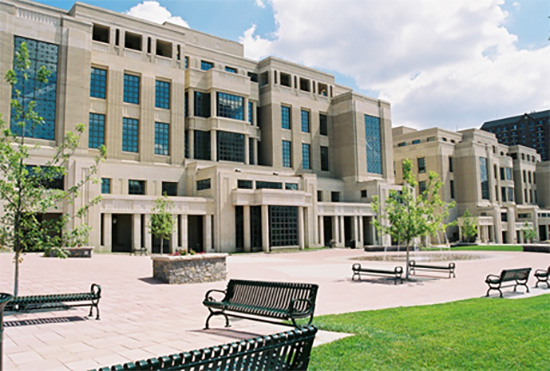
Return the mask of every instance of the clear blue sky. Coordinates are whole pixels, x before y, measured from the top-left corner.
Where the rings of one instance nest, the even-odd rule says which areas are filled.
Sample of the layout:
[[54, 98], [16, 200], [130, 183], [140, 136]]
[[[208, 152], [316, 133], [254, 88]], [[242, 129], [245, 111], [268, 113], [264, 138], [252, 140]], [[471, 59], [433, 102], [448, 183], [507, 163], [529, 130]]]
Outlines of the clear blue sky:
[[[256, 59], [271, 55], [324, 70], [335, 75], [337, 82], [367, 95], [384, 99], [391, 103], [394, 126], [407, 125], [419, 128], [438, 126], [451, 129], [477, 127], [487, 120], [550, 108], [550, 93], [548, 87], [550, 80], [550, 0], [265, 0], [159, 0], [150, 3], [143, 17], [151, 19], [153, 13], [162, 13], [181, 18], [193, 29], [244, 43], [246, 56]], [[119, 12], [135, 13], [144, 0], [86, 0], [89, 4]], [[74, 1], [40, 0], [39, 2], [69, 10]]]

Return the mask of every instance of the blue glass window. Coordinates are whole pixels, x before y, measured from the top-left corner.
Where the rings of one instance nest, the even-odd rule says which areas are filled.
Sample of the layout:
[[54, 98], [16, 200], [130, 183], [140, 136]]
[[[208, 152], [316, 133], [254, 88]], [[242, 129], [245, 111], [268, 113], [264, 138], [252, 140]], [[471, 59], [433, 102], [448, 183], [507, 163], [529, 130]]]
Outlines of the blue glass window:
[[481, 194], [481, 198], [484, 199], [489, 200], [489, 188], [488, 179], [487, 162], [487, 158], [481, 157], [479, 158], [480, 168], [480, 174]]
[[302, 147], [302, 163], [303, 169], [311, 169], [310, 160], [310, 144], [304, 144], [303, 142]]
[[101, 114], [89, 113], [89, 148], [98, 148], [104, 145], [105, 135], [105, 115]]
[[211, 160], [211, 136], [209, 131], [194, 130], [194, 159], [205, 160]]
[[91, 72], [90, 95], [92, 97], [104, 99], [106, 98], [107, 71], [103, 69], [92, 67]]
[[226, 72], [235, 73], [235, 74], [237, 73], [237, 69], [235, 68], [226, 66], [225, 69]]
[[155, 154], [160, 155], [169, 155], [169, 124], [165, 123], [155, 122]]
[[223, 161], [244, 162], [245, 151], [244, 148], [244, 135], [239, 133], [234, 133], [222, 131], [217, 131], [216, 135], [217, 143], [217, 157], [218, 161]]
[[184, 117], [188, 117], [189, 115], [189, 96], [188, 92], [185, 92], [184, 99]]
[[424, 157], [417, 159], [418, 171], [420, 173], [424, 173], [426, 172], [426, 168], [425, 159]]
[[301, 124], [302, 132], [310, 132], [310, 115], [309, 111], [303, 110], [301, 110]]
[[197, 187], [197, 191], [209, 189], [211, 188], [211, 180], [209, 177], [208, 179], [198, 180], [196, 183]]
[[136, 119], [127, 118], [123, 118], [123, 127], [122, 146], [122, 150], [128, 152], [138, 152], [138, 143], [139, 125], [139, 121]]
[[146, 193], [146, 182], [142, 180], [128, 180], [128, 193], [131, 195], [145, 195]]
[[139, 104], [140, 98], [139, 100], [140, 94], [140, 77], [135, 75], [124, 74], [124, 84], [123, 101], [127, 103]]
[[217, 95], [217, 117], [223, 117], [230, 118], [240, 120], [244, 120], [244, 98], [239, 96], [218, 92]]
[[155, 107], [159, 108], [170, 109], [170, 82], [164, 81], [156, 80], [155, 85]]
[[213, 68], [213, 63], [205, 61], [201, 61], [201, 68], [202, 70], [207, 71]]
[[325, 114], [321, 114], [320, 112], [319, 116], [320, 124], [320, 135], [328, 136], [328, 116]]
[[253, 103], [249, 101], [248, 104], [248, 122], [251, 124], [253, 124]]
[[[16, 75], [18, 82], [12, 87], [12, 99], [17, 99], [24, 109], [28, 109], [28, 104], [32, 101], [36, 102], [35, 111], [38, 116], [42, 118], [42, 123], [34, 127], [28, 122], [26, 123], [24, 136], [51, 140], [55, 140], [55, 124], [56, 114], [58, 51], [59, 47], [56, 45], [16, 36], [14, 38], [14, 53], [19, 51], [22, 43], [26, 43], [30, 61], [30, 69], [26, 71], [28, 78], [25, 82], [20, 72]], [[12, 108], [10, 128], [15, 135], [23, 135], [22, 127], [20, 126], [21, 120], [17, 117], [17, 113]], [[51, 73], [47, 82], [40, 82], [36, 79], [37, 73], [43, 65]], [[19, 90], [21, 95], [17, 97], [16, 90]]]
[[366, 143], [367, 165], [367, 170], [369, 173], [382, 174], [382, 165], [381, 142], [381, 135], [380, 118], [366, 115], [364, 117], [365, 123]]
[[206, 93], [195, 91], [194, 102], [194, 116], [202, 117], [207, 118], [211, 116], [210, 101], [210, 93]]
[[281, 124], [282, 128], [286, 129], [290, 129], [290, 125], [291, 109], [289, 106], [281, 106]]
[[290, 167], [292, 166], [291, 157], [291, 142], [289, 141], [283, 140], [282, 143], [282, 166], [285, 167]]
[[101, 193], [104, 194], [110, 194], [111, 192], [111, 179], [109, 178], [102, 178], [101, 181]]

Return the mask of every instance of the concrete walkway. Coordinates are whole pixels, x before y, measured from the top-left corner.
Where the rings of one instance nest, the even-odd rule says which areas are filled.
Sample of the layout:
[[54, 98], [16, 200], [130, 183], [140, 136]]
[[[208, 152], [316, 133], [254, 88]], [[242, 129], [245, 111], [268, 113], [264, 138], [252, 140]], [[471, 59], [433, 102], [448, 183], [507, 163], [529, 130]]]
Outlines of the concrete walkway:
[[[287, 330], [287, 327], [236, 319], [231, 319], [232, 327], [226, 330], [222, 316], [211, 319], [211, 330], [202, 330], [208, 311], [201, 304], [207, 290], [213, 288], [225, 289], [225, 282], [182, 285], [162, 284], [152, 279], [152, 264], [149, 257], [95, 254], [92, 259], [54, 259], [28, 254], [21, 266], [20, 295], [89, 291], [91, 282], [102, 285], [102, 298], [100, 304], [101, 320], [89, 319], [87, 308], [76, 308], [66, 311], [27, 314], [5, 317], [4, 358], [4, 370], [81, 370], [179, 352]], [[498, 274], [504, 268], [547, 268], [550, 264], [550, 255], [537, 253], [497, 252], [464, 253], [482, 258], [475, 260], [457, 260], [456, 279], [449, 279], [445, 273], [419, 273], [412, 282], [396, 285], [388, 278], [366, 277], [360, 281], [351, 281], [351, 265], [358, 259], [375, 255], [361, 250], [330, 249], [317, 251], [271, 254], [242, 254], [228, 257], [228, 277], [261, 280], [312, 282], [320, 285], [317, 301], [316, 315], [405, 306], [439, 303], [484, 296], [487, 288], [483, 281], [488, 273]], [[0, 292], [13, 292], [13, 254], [1, 253], [0, 258]], [[530, 280], [531, 294], [513, 293], [510, 288], [505, 291], [505, 297], [522, 297], [550, 293], [548, 289], [533, 289], [535, 279]], [[403, 263], [380, 261], [360, 261], [363, 265], [392, 268]], [[316, 340], [317, 344], [338, 339], [341, 335], [321, 331]], [[416, 259], [422, 259], [426, 253], [417, 253]]]

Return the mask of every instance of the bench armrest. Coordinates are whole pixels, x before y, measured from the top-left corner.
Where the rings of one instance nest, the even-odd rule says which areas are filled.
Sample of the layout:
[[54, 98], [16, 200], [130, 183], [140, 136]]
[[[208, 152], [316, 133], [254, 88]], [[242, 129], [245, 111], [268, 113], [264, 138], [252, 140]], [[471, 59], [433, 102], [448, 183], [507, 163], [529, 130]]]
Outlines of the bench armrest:
[[299, 302], [303, 302], [307, 303], [307, 309], [301, 313], [308, 313], [312, 311], [313, 305], [312, 301], [309, 299], [292, 299], [289, 306], [289, 314], [296, 313], [299, 311], [296, 308], [296, 304]]
[[535, 272], [535, 274], [539, 274], [546, 275], [548, 274], [548, 270], [542, 269], [537, 269]]
[[205, 301], [216, 301], [211, 295], [211, 293], [215, 292], [224, 294], [224, 295], [226, 294], [226, 290], [212, 289], [208, 291], [207, 291], [205, 295]]
[[93, 283], [90, 290], [92, 294], [98, 297], [98, 298], [101, 297], [101, 286], [97, 284]]
[[489, 281], [493, 281], [497, 280], [496, 281], [500, 280], [500, 276], [492, 274], [489, 274], [486, 278], [485, 282]]

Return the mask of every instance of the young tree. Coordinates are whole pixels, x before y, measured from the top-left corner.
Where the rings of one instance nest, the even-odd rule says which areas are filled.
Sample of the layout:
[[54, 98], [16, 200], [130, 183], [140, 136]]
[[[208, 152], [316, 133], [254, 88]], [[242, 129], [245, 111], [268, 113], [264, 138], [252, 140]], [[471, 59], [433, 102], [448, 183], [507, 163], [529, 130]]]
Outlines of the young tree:
[[478, 231], [477, 230], [477, 221], [471, 214], [467, 208], [462, 217], [462, 222], [461, 231], [463, 241], [467, 242], [471, 242], [473, 238], [477, 236]]
[[524, 224], [524, 228], [522, 231], [524, 240], [531, 243], [537, 240], [538, 236], [538, 235], [534, 227], [530, 226], [529, 223], [525, 222]]
[[382, 234], [389, 234], [393, 239], [406, 242], [406, 279], [409, 279], [410, 245], [415, 238], [433, 234], [445, 228], [444, 220], [448, 215], [448, 210], [453, 204], [447, 205], [441, 198], [439, 194], [442, 184], [437, 173], [429, 172], [429, 179], [426, 189], [416, 197], [415, 188], [418, 184], [412, 172], [412, 161], [408, 159], [403, 162], [403, 185], [400, 191], [391, 190], [388, 197], [383, 203], [376, 196], [372, 205], [378, 216], [374, 221], [375, 228]]
[[163, 243], [165, 239], [169, 239], [171, 237], [175, 227], [174, 222], [172, 215], [169, 211], [173, 207], [173, 203], [169, 201], [166, 195], [164, 195], [155, 200], [155, 208], [152, 210], [157, 213], [152, 214], [150, 223], [149, 228], [152, 235], [161, 240], [160, 252], [161, 256], [163, 252]]
[[[8, 124], [3, 121], [0, 114], [0, 196], [3, 206], [3, 212], [0, 218], [0, 244], [13, 249], [15, 255], [14, 296], [18, 296], [19, 274], [19, 266], [22, 261], [22, 254], [30, 249], [37, 250], [52, 249], [61, 257], [65, 257], [65, 252], [62, 248], [86, 243], [89, 229], [83, 219], [91, 207], [100, 201], [100, 197], [94, 199], [77, 210], [73, 215], [63, 214], [57, 219], [40, 220], [47, 212], [72, 203], [78, 197], [80, 189], [97, 173], [97, 165], [104, 155], [106, 149], [102, 148], [87, 176], [67, 189], [51, 186], [67, 175], [68, 163], [77, 147], [80, 135], [84, 130], [84, 125], [80, 124], [76, 127], [77, 133], [68, 132], [43, 165], [33, 165], [31, 157], [33, 153], [40, 149], [39, 145], [27, 145], [26, 136], [45, 121], [36, 111], [36, 101], [28, 101], [21, 89], [29, 89], [32, 70], [26, 43], [22, 43], [15, 55], [14, 68], [5, 74], [6, 81], [12, 86], [11, 115], [12, 126], [17, 128], [17, 133], [12, 132]], [[41, 84], [47, 83], [50, 73], [43, 65], [37, 72], [34, 78]], [[69, 222], [73, 222], [73, 228], [67, 228]]]

